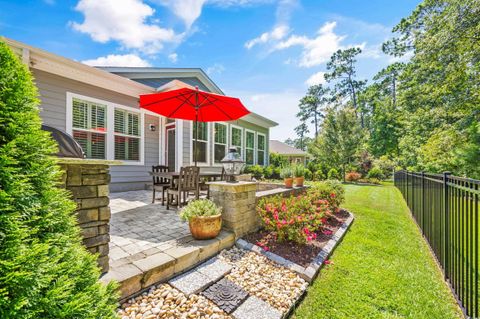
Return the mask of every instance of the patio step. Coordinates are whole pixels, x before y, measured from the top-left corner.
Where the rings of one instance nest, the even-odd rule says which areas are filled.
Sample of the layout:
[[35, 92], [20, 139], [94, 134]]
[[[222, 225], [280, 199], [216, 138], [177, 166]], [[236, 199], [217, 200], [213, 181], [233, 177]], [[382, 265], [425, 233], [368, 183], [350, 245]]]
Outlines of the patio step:
[[229, 231], [222, 230], [216, 238], [209, 240], [196, 240], [189, 236], [177, 240], [174, 246], [164, 251], [160, 252], [153, 250], [142, 258], [138, 259], [126, 259], [119, 263], [112, 263], [108, 272], [100, 278], [100, 282], [107, 283], [112, 280], [116, 280], [120, 285], [121, 300], [142, 291], [152, 285], [160, 282], [164, 282], [173, 277], [192, 268], [203, 261], [215, 255], [220, 251], [226, 248], [233, 246], [235, 241], [235, 235]]

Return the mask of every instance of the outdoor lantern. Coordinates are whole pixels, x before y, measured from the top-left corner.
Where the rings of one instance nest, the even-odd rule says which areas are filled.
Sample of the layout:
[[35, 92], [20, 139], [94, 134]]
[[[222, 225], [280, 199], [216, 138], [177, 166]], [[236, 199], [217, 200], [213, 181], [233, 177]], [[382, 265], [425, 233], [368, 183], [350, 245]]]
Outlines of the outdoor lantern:
[[230, 147], [228, 154], [220, 161], [223, 165], [226, 175], [226, 181], [229, 182], [233, 183], [237, 182], [234, 177], [235, 175], [239, 175], [245, 163], [241, 158], [240, 154], [238, 152], [236, 147]]

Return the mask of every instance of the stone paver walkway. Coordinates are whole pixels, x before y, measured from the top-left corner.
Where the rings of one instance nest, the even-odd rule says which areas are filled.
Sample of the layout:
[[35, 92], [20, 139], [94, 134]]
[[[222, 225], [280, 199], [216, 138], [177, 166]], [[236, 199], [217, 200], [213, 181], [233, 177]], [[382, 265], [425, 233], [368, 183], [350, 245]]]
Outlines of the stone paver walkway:
[[308, 284], [296, 274], [290, 270], [271, 261], [259, 254], [234, 247], [228, 250], [224, 250], [217, 256], [212, 258], [193, 269], [170, 280], [166, 283], [151, 287], [149, 291], [124, 303], [118, 311], [119, 316], [123, 319], [140, 318], [162, 318], [219, 319], [223, 318], [244, 319], [282, 319], [299, 299], [306, 289]]
[[110, 206], [112, 214], [110, 229], [110, 264], [115, 265], [124, 264], [130, 261], [134, 261], [145, 257], [154, 253], [164, 251], [174, 246], [176, 240], [180, 240], [189, 234], [188, 224], [181, 221], [175, 210], [168, 210], [158, 201], [154, 204], [151, 203], [151, 191], [145, 191], [141, 190], [110, 194]]

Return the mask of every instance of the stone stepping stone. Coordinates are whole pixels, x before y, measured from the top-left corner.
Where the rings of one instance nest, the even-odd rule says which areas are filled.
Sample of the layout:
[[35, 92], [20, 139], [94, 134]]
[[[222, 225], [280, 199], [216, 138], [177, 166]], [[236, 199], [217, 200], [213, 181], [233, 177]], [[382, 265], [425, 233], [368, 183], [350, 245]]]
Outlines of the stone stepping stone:
[[267, 303], [260, 299], [254, 296], [251, 296], [234, 311], [232, 315], [234, 319], [249, 319], [253, 318], [258, 319], [282, 319], [282, 313], [278, 310], [274, 308]]
[[201, 273], [193, 269], [168, 281], [169, 284], [183, 293], [188, 297], [192, 294], [195, 294], [203, 290], [206, 286], [210, 285], [213, 281], [208, 277]]
[[[210, 300], [217, 305], [217, 306], [228, 314], [229, 314], [234, 310], [248, 297], [248, 293], [240, 287], [231, 281], [225, 278], [224, 278], [219, 281], [206, 289], [201, 294]], [[254, 316], [249, 318], [255, 318]]]
[[215, 282], [223, 277], [232, 270], [232, 266], [216, 257], [214, 257], [197, 267], [195, 270], [208, 277]]
[[188, 296], [192, 294], [195, 294], [203, 290], [208, 286], [222, 278], [231, 271], [232, 267], [228, 264], [216, 257], [214, 257], [191, 270], [170, 280], [168, 283]]

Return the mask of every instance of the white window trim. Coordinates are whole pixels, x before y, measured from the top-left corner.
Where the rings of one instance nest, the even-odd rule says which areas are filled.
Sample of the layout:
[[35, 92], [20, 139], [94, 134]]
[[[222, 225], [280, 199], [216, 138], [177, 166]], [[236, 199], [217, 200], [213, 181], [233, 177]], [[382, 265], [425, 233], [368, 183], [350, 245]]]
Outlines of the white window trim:
[[228, 152], [229, 146], [229, 138], [230, 136], [229, 131], [230, 131], [228, 123], [222, 122], [212, 122], [212, 148], [213, 152], [212, 153], [212, 166], [217, 167], [221, 167], [224, 165], [221, 163], [215, 163], [215, 146], [217, 143], [215, 142], [215, 138], [214, 134], [215, 124], [220, 124], [225, 126], [226, 128], [226, 142], [225, 144], [219, 143], [217, 144], [225, 145], [226, 149], [226, 151], [225, 156]]
[[234, 147], [234, 145], [232, 145], [231, 137], [233, 136], [232, 132], [233, 128], [240, 129], [241, 131], [241, 155], [243, 161], [245, 159], [244, 154], [245, 156], [244, 146], [245, 148], [244, 137], [244, 129], [243, 127], [232, 124], [230, 124], [229, 133], [229, 147]]
[[[256, 165], [257, 163], [257, 154], [256, 156], [257, 150], [257, 136], [255, 131], [254, 130], [246, 129], [245, 127], [244, 132], [244, 139], [245, 143], [244, 148], [245, 151], [244, 152], [245, 154], [244, 159], [246, 162], [246, 153], [247, 147], [246, 143], [247, 139], [247, 132], [253, 133], [254, 144], [253, 149], [254, 155], [253, 160], [253, 164], [245, 164], [248, 165]], [[248, 149], [252, 150], [251, 148]]]
[[[207, 134], [208, 134], [206, 142], [207, 149], [206, 150], [206, 162], [197, 162], [197, 166], [210, 166], [210, 162], [211, 160], [210, 155], [212, 136], [211, 122], [206, 122], [207, 126]], [[190, 121], [190, 165], [194, 165], [195, 164], [193, 156], [193, 145], [194, 141], [193, 130], [195, 123], [194, 121]]]
[[[262, 167], [263, 166], [267, 166], [267, 159], [266, 161], [267, 155], [267, 143], [266, 134], [261, 133], [257, 132], [257, 135], [255, 143], [256, 143], [256, 158], [258, 155], [258, 150], [259, 152], [258, 145], [258, 136], [260, 135], [264, 137], [264, 151], [263, 149], [264, 155], [264, 159]], [[258, 162], [258, 157], [256, 162], [257, 164]]]
[[114, 160], [114, 112], [115, 108], [122, 109], [130, 112], [139, 114], [140, 122], [140, 161], [134, 161], [124, 160], [120, 162], [124, 165], [144, 165], [145, 155], [144, 148], [145, 138], [144, 125], [145, 111], [137, 108], [126, 106], [95, 98], [70, 92], [66, 92], [66, 132], [71, 135], [73, 134], [73, 99], [75, 98], [89, 102], [101, 104], [106, 106], [106, 110], [107, 116], [106, 121], [107, 125], [106, 136], [106, 160]]

